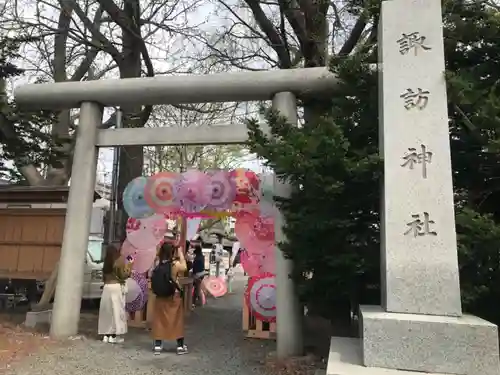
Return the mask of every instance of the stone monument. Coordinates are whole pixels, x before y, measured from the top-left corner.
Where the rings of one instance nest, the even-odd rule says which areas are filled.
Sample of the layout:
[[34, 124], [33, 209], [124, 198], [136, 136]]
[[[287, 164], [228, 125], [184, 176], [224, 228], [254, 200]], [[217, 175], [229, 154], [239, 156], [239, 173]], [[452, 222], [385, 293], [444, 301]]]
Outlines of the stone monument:
[[[347, 365], [338, 354], [346, 340], [332, 339], [332, 355], [327, 374], [377, 374], [375, 367], [393, 369], [395, 373], [414, 371], [433, 373], [476, 375], [500, 375], [497, 326], [479, 318], [462, 314], [459, 281], [446, 91], [441, 2], [437, 0], [390, 0], [383, 2], [379, 27], [379, 98], [380, 148], [384, 161], [384, 177], [381, 215], [382, 307], [361, 306], [360, 314], [362, 349], [359, 353], [362, 365], [370, 368], [354, 370], [354, 359]], [[381, 373], [394, 373], [380, 369]]]

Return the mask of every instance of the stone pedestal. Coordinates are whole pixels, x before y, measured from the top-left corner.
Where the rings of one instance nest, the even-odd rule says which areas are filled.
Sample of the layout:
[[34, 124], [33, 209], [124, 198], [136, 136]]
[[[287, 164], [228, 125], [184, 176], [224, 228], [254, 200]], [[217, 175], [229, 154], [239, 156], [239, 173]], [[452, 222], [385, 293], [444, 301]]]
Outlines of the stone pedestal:
[[[499, 375], [500, 371], [497, 327], [477, 317], [462, 315], [459, 280], [446, 91], [441, 2], [436, 0], [391, 0], [382, 2], [381, 19], [378, 29], [380, 149], [384, 160], [384, 174], [381, 215], [382, 307], [362, 307], [360, 312], [361, 322], [361, 363], [370, 368], [358, 374], [394, 373], [400, 371], [413, 371], [467, 375]], [[340, 374], [353, 375], [360, 369], [354, 365], [347, 371], [340, 356], [338, 363], [330, 367], [329, 375], [338, 375], [334, 367], [345, 369]], [[386, 372], [377, 368], [393, 369]]]
[[361, 311], [363, 365], [370, 367], [382, 367], [426, 372], [471, 375], [496, 375], [500, 374], [499, 365], [499, 352], [497, 327], [493, 324], [474, 316], [466, 315], [459, 317], [390, 313], [386, 312], [380, 307], [362, 306]]
[[24, 324], [27, 327], [34, 328], [41, 324], [50, 324], [51, 322], [52, 314], [52, 310], [42, 310], [38, 311], [33, 311], [27, 312], [26, 317]]

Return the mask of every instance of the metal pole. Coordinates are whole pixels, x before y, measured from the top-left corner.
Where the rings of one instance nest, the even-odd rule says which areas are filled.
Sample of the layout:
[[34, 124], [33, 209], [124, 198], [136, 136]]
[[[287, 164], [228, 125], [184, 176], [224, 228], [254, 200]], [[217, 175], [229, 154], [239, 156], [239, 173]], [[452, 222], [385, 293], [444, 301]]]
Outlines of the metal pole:
[[59, 264], [59, 269], [50, 330], [51, 336], [58, 338], [64, 338], [77, 334], [80, 312], [85, 264], [96, 179], [97, 155], [96, 141], [97, 135], [97, 127], [102, 123], [102, 108], [99, 104], [88, 102], [83, 102], [80, 109], [80, 120], [77, 128], [70, 187], [61, 253]]
[[[108, 235], [107, 242], [110, 243], [114, 242], [116, 238], [116, 226], [117, 198], [118, 187], [119, 173], [119, 163], [121, 150], [121, 146], [115, 146], [113, 150], [113, 161], [112, 174], [111, 189], [110, 206], [110, 210], [108, 226]], [[122, 113], [121, 108], [118, 108], [116, 112], [116, 124], [115, 129], [120, 129], [122, 126]]]
[[[277, 328], [277, 354], [278, 358], [285, 358], [293, 356], [299, 356], [303, 354], [303, 311], [301, 311], [300, 304], [296, 293], [294, 284], [290, 277], [293, 269], [293, 262], [285, 257], [277, 245], [275, 249], [276, 263], [276, 302], [277, 316], [276, 320]], [[283, 92], [275, 95], [273, 99], [273, 107], [287, 117], [292, 124], [297, 124], [297, 108], [295, 94], [288, 92]], [[281, 182], [275, 175], [274, 180], [274, 189], [276, 196], [289, 197], [291, 192], [291, 185]], [[276, 243], [284, 241], [285, 237], [282, 230], [284, 223], [284, 218], [279, 211], [276, 215], [275, 225]]]

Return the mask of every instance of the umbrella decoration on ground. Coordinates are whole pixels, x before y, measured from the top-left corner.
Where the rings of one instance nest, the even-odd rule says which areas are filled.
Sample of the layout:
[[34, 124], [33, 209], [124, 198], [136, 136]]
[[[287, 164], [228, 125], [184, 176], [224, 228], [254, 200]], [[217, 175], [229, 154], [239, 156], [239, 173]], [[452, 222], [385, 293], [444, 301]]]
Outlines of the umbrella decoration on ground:
[[210, 201], [211, 195], [210, 191], [206, 187], [210, 185], [210, 179], [208, 175], [202, 172], [195, 170], [190, 170], [181, 174], [175, 185], [174, 194], [175, 196], [174, 201], [181, 211], [188, 214], [198, 213], [205, 208]]
[[223, 278], [214, 276], [209, 276], [205, 278], [204, 278], [202, 282], [202, 284], [206, 291], [216, 298], [220, 297], [226, 294], [227, 292], [227, 286], [225, 281]]
[[177, 210], [174, 201], [174, 187], [179, 177], [179, 173], [169, 172], [160, 172], [148, 178], [145, 188], [145, 199], [149, 206], [157, 213], [166, 213]]
[[131, 277], [126, 282], [127, 293], [125, 297], [126, 301], [125, 307], [127, 312], [133, 312], [141, 310], [145, 305], [147, 301], [148, 297], [148, 283], [146, 277], [141, 273], [136, 272], [132, 271]]
[[249, 278], [247, 289], [245, 293], [246, 302], [255, 317], [261, 321], [272, 322], [276, 322], [276, 293], [275, 274], [265, 273], [264, 274], [254, 277]]
[[155, 211], [150, 207], [145, 199], [145, 188], [147, 181], [146, 177], [140, 177], [136, 178], [129, 183], [125, 189], [122, 199], [124, 208], [130, 218], [143, 218], [152, 215]]
[[236, 188], [234, 180], [231, 177], [228, 171], [220, 170], [216, 171], [209, 172], [210, 183], [207, 187], [210, 198], [207, 208], [207, 210], [219, 211], [226, 210], [230, 208], [236, 196]]
[[157, 246], [163, 238], [167, 230], [167, 223], [164, 216], [158, 214], [146, 218], [138, 219], [130, 218], [128, 219], [126, 228], [127, 238], [131, 245], [140, 250], [145, 249], [149, 249]]

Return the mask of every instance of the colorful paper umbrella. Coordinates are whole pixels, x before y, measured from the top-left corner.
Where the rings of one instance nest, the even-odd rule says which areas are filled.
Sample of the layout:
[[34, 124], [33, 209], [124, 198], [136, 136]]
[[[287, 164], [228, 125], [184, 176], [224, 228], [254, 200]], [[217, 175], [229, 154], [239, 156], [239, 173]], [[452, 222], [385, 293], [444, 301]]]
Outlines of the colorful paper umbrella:
[[150, 207], [157, 213], [167, 213], [175, 210], [176, 206], [174, 202], [174, 187], [177, 181], [180, 177], [178, 173], [170, 172], [160, 172], [148, 178], [145, 188], [145, 198]]
[[129, 183], [124, 191], [122, 199], [124, 208], [127, 213], [129, 217], [136, 218], [141, 218], [146, 217], [151, 215], [155, 212], [148, 204], [145, 199], [145, 187], [147, 182], [146, 178], [141, 176], [136, 178]]
[[136, 255], [133, 262], [132, 267], [133, 270], [139, 273], [144, 273], [150, 270], [153, 265], [156, 258], [157, 252], [156, 246], [149, 249], [139, 250]]
[[125, 258], [129, 256], [135, 257], [138, 251], [138, 249], [133, 246], [128, 240], [125, 240], [122, 244], [121, 246], [120, 253], [123, 258]]
[[210, 276], [205, 278], [204, 278], [202, 282], [203, 286], [213, 297], [217, 298], [222, 296], [226, 294], [227, 292], [227, 286], [225, 281], [223, 278], [214, 276]]
[[148, 299], [148, 284], [147, 280], [143, 274], [133, 271], [132, 272], [131, 276], [128, 280], [127, 278], [126, 287], [127, 285], [126, 303], [125, 307], [127, 312], [134, 312], [142, 309], [146, 303]]
[[202, 172], [194, 170], [189, 170], [189, 171], [182, 173], [175, 186], [175, 196], [174, 201], [180, 208], [182, 212], [189, 213], [197, 213], [204, 209], [209, 202], [211, 197], [210, 192], [206, 187], [209, 186], [210, 182], [209, 176]]
[[249, 278], [247, 289], [245, 293], [246, 302], [252, 311], [254, 316], [261, 321], [272, 322], [276, 322], [276, 290], [275, 275], [268, 273], [266, 273], [259, 276]]
[[257, 255], [256, 256], [258, 260], [259, 268], [259, 274], [268, 273], [274, 274], [276, 271], [275, 253], [274, 248], [270, 248], [262, 252]]
[[260, 191], [259, 188], [260, 182], [258, 176], [252, 171], [244, 169], [236, 169], [230, 172], [230, 176], [236, 187], [236, 193], [232, 207], [232, 211], [235, 212], [249, 211], [258, 208]]
[[275, 238], [275, 225], [274, 218], [269, 216], [254, 216], [253, 229], [253, 234], [258, 240], [263, 242], [268, 243], [274, 244]]
[[213, 171], [208, 174], [210, 179], [210, 183], [208, 186], [210, 198], [207, 208], [209, 210], [225, 210], [231, 208], [236, 195], [236, 187], [234, 181], [230, 176], [229, 172], [221, 170], [217, 171]]
[[239, 214], [236, 219], [235, 228], [235, 235], [245, 248], [251, 253], [256, 253], [266, 251], [273, 248], [275, 243], [274, 220], [272, 217], [261, 217], [255, 212], [245, 212]]
[[135, 248], [140, 250], [153, 248], [157, 246], [163, 238], [167, 230], [167, 223], [163, 215], [158, 214], [145, 218], [139, 219], [129, 218], [127, 222], [126, 232], [128, 242]]
[[243, 251], [242, 253], [241, 251], [240, 258], [241, 264], [245, 272], [251, 277], [259, 275], [260, 273], [259, 261], [257, 257], [250, 255], [247, 251]]

